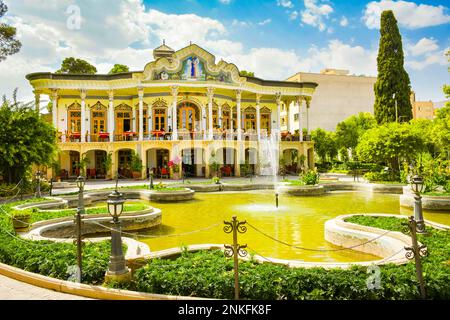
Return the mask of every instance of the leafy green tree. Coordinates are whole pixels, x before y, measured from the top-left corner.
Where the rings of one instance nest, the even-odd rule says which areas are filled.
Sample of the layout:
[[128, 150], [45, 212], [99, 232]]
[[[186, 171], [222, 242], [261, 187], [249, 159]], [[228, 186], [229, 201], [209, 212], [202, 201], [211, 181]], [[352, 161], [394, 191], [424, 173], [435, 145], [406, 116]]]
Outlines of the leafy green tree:
[[363, 161], [386, 165], [399, 176], [400, 167], [400, 163], [404, 160], [410, 164], [417, 154], [425, 149], [425, 144], [422, 135], [416, 130], [412, 130], [409, 123], [389, 123], [368, 130], [364, 133], [356, 149], [359, 159]]
[[250, 72], [245, 70], [241, 70], [240, 72], [240, 76], [255, 77], [254, 72]]
[[410, 97], [411, 91], [409, 75], [404, 68], [404, 56], [402, 46], [402, 40], [394, 14], [391, 10], [382, 11], [381, 20], [381, 27], [380, 31], [381, 35], [377, 60], [378, 68], [378, 77], [374, 86], [375, 96], [375, 101], [374, 108], [376, 121], [380, 124], [396, 121], [396, 113], [395, 100], [397, 103], [398, 117], [409, 121], [413, 117]]
[[97, 68], [86, 61], [81, 59], [78, 59], [71, 57], [68, 58], [65, 58], [62, 63], [61, 68], [55, 73], [62, 74], [96, 74], [97, 72]]
[[[6, 59], [7, 56], [12, 55], [18, 52], [22, 46], [19, 40], [15, 39], [16, 33], [16, 28], [15, 28], [4, 23], [0, 23], [0, 62]], [[4, 16], [7, 12], [8, 8], [4, 2], [0, 0], [0, 18]]]
[[120, 73], [129, 72], [129, 67], [125, 65], [119, 64], [115, 64], [113, 68], [109, 71], [109, 74], [115, 74]]
[[34, 110], [33, 103], [25, 104], [17, 101], [16, 95], [18, 90], [14, 90], [12, 102], [4, 96], [0, 109], [0, 169], [5, 179], [10, 183], [17, 182], [28, 173], [33, 164], [47, 165], [51, 166], [56, 153], [56, 137], [55, 130], [51, 124], [46, 122], [40, 117], [38, 112]]
[[350, 117], [339, 123], [338, 123], [335, 134], [336, 136], [336, 141], [339, 148], [351, 149], [353, 151], [356, 147], [361, 137], [366, 130], [372, 128], [376, 125], [376, 121], [372, 114], [367, 112], [361, 112], [356, 115]]
[[328, 161], [330, 161], [337, 156], [338, 152], [337, 144], [335, 138], [334, 133], [326, 131], [320, 128], [319, 128], [312, 131], [311, 134], [312, 139], [315, 143], [315, 149], [316, 153], [319, 157], [322, 163]]

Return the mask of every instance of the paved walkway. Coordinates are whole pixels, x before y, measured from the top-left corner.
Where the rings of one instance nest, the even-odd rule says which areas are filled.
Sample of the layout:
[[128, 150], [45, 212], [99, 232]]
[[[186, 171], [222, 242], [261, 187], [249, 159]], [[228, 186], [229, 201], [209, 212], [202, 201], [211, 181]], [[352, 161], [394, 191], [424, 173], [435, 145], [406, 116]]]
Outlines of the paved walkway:
[[34, 286], [0, 275], [0, 300], [90, 300], [90, 299], [73, 295], [58, 292]]

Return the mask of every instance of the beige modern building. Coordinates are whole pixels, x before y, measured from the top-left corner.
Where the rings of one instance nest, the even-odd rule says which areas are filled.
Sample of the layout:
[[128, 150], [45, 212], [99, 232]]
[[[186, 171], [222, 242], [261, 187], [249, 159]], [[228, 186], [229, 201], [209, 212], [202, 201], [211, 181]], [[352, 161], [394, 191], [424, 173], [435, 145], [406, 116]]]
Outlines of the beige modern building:
[[[375, 99], [374, 90], [374, 85], [377, 78], [373, 77], [350, 75], [348, 70], [325, 69], [318, 73], [306, 73], [300, 72], [288, 78], [287, 81], [302, 83], [303, 82], [313, 82], [319, 84], [313, 95], [310, 107], [309, 116], [307, 115], [308, 109], [305, 103], [301, 104], [294, 102], [284, 109], [281, 114], [282, 130], [293, 132], [301, 127], [305, 129], [308, 125], [311, 130], [321, 128], [330, 131], [334, 131], [338, 123], [344, 120], [350, 116], [362, 112], [369, 112], [374, 113], [374, 103]], [[302, 109], [299, 115], [299, 105]]]
[[[54, 174], [66, 177], [76, 177], [80, 172], [80, 168], [86, 169], [89, 177], [101, 177], [118, 172], [121, 176], [131, 177], [137, 154], [143, 167], [139, 174], [144, 177], [151, 171], [158, 175], [177, 176], [180, 167], [191, 176], [211, 176], [211, 164], [219, 164], [222, 174], [240, 176], [243, 168], [262, 175], [273, 162], [278, 163], [278, 156], [284, 156], [291, 162], [292, 154], [305, 155], [307, 167], [314, 167], [314, 143], [294, 137], [281, 135], [280, 113], [283, 105], [301, 102], [310, 103], [317, 84], [309, 81], [274, 81], [242, 76], [236, 66], [222, 60], [216, 63], [214, 56], [194, 43], [176, 52], [164, 44], [153, 51], [154, 61], [150, 61], [141, 72], [131, 72], [109, 75], [84, 75], [41, 73], [28, 74], [27, 78], [35, 91], [37, 107], [41, 95], [48, 95], [52, 101], [52, 122], [58, 134], [60, 172]], [[107, 158], [112, 157], [112, 167], [106, 170], [104, 163]], [[276, 158], [269, 156], [270, 148], [276, 149]], [[275, 148], [272, 141], [277, 141]], [[299, 167], [305, 164], [296, 163]]]
[[427, 119], [432, 120], [435, 116], [435, 107], [433, 102], [431, 101], [416, 101], [416, 97], [415, 92], [411, 92], [411, 103], [413, 111], [413, 118], [416, 119]]

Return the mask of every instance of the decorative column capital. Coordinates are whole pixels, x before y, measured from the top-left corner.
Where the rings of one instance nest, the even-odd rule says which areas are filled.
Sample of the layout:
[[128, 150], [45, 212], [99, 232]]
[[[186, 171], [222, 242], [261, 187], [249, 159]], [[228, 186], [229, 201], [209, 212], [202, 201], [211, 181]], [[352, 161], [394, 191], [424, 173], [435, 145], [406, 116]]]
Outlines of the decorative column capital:
[[260, 103], [260, 102], [262, 95], [260, 94], [256, 94], [256, 104], [259, 105]]
[[281, 104], [282, 100], [282, 96], [280, 92], [277, 92], [275, 95], [275, 99], [277, 104]]
[[236, 99], [239, 103], [241, 100], [242, 95], [242, 91], [241, 89], [237, 89], [239, 90], [236, 90]]
[[50, 95], [52, 99], [52, 100], [56, 100], [58, 97], [58, 90], [56, 89], [51, 89], [51, 95]]
[[139, 99], [142, 99], [144, 96], [144, 89], [141, 85], [139, 88], [138, 86], [138, 95]]
[[79, 90], [80, 92], [80, 96], [82, 100], [85, 100], [87, 96], [87, 90], [85, 89], [81, 89]]
[[304, 96], [304, 100], [306, 101], [306, 105], [309, 110], [310, 106], [310, 105], [312, 98], [308, 96]]
[[207, 96], [210, 102], [212, 102], [212, 100], [214, 96], [214, 94], [215, 88], [211, 87], [207, 87]]
[[114, 90], [110, 89], [112, 90], [108, 90], [108, 97], [110, 102], [112, 102], [114, 99]]
[[179, 86], [173, 86], [172, 85], [171, 90], [172, 95], [175, 99], [178, 95], [179, 89]]

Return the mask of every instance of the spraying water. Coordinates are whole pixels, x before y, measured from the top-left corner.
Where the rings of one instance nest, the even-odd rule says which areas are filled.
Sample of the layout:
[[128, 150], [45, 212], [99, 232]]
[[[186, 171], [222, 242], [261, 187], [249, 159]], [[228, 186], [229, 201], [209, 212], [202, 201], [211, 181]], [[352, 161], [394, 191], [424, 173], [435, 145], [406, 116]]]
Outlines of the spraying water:
[[270, 136], [263, 136], [260, 141], [259, 148], [260, 148], [259, 153], [260, 157], [259, 158], [261, 175], [267, 176], [271, 177], [274, 185], [275, 201], [277, 209], [279, 200], [278, 195], [279, 195], [278, 184], [279, 158], [279, 148], [280, 136], [278, 130], [273, 130]]

